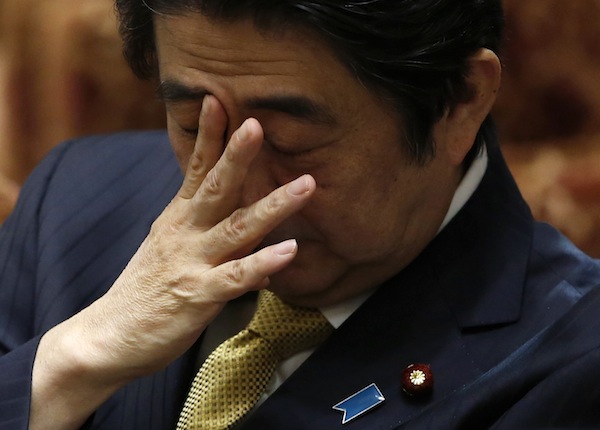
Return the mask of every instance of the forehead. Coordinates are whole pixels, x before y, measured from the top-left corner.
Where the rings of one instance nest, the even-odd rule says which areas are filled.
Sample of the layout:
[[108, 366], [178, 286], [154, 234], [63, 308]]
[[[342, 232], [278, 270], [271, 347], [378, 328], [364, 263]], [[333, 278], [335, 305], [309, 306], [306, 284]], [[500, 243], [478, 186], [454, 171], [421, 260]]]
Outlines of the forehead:
[[351, 109], [353, 101], [373, 96], [339, 60], [331, 48], [312, 31], [304, 28], [294, 27], [275, 32], [260, 32], [250, 20], [227, 22], [212, 20], [197, 12], [174, 16], [164, 15], [155, 17], [155, 22], [160, 78], [162, 82], [175, 82], [187, 88], [214, 94], [225, 104], [240, 104], [250, 98], [265, 94], [290, 97], [302, 96], [310, 98], [317, 104], [328, 104], [335, 108]]
[[[155, 15], [154, 20], [158, 42], [159, 54], [166, 49], [175, 49], [182, 57], [189, 56], [191, 60], [201, 61], [208, 71], [213, 71], [221, 75], [255, 74], [268, 72], [275, 65], [285, 70], [288, 67], [296, 67], [304, 63], [301, 57], [310, 53], [311, 49], [305, 49], [306, 45], [313, 45], [319, 43], [313, 34], [309, 39], [309, 31], [296, 28], [273, 32], [261, 31], [255, 27], [252, 20], [248, 19], [225, 21], [211, 19], [200, 13], [188, 13], [180, 15]], [[306, 58], [306, 63], [310, 62], [310, 58]]]

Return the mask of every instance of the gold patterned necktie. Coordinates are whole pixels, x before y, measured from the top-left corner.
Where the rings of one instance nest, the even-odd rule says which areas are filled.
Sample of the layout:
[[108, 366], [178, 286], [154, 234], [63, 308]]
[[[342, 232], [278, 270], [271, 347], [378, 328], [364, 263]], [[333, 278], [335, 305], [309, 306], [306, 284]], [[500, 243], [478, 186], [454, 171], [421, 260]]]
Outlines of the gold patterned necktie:
[[177, 430], [225, 430], [238, 423], [258, 401], [265, 391], [278, 363], [298, 352], [311, 348], [322, 342], [334, 330], [322, 314], [316, 310], [289, 305], [283, 302], [266, 289], [259, 293], [257, 309], [247, 328], [223, 343], [210, 354], [195, 377], [178, 422]]

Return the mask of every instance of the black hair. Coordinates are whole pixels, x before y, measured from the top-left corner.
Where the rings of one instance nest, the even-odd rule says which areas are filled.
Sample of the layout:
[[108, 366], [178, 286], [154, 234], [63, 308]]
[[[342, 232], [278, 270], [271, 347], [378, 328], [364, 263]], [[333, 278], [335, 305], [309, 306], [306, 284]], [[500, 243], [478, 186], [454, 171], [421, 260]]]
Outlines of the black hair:
[[[154, 40], [153, 13], [180, 15], [189, 12], [199, 12], [210, 18], [222, 20], [252, 18], [259, 29], [274, 30], [279, 26], [294, 25], [306, 26], [316, 31], [360, 81], [397, 109], [404, 120], [403, 128], [409, 152], [416, 162], [424, 163], [436, 152], [432, 136], [433, 125], [459, 102], [468, 100], [472, 95], [466, 81], [470, 57], [483, 47], [499, 53], [504, 22], [501, 0], [116, 0], [125, 56], [136, 75], [146, 78], [155, 76], [157, 71], [156, 50]], [[492, 119], [488, 117], [483, 123], [474, 145], [464, 162], [467, 166], [484, 145], [484, 135], [494, 135]]]

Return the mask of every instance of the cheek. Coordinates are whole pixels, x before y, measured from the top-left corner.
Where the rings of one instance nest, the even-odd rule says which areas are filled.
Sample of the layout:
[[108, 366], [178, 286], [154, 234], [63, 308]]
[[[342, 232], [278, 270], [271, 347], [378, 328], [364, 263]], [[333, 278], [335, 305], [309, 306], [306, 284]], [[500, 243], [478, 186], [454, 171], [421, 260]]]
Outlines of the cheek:
[[305, 219], [317, 230], [324, 239], [324, 244], [330, 251], [348, 261], [358, 263], [377, 259], [393, 251], [401, 241], [402, 223], [406, 218], [403, 214], [397, 197], [389, 194], [382, 190], [385, 185], [375, 181], [357, 178], [353, 180], [348, 179], [341, 184], [330, 183], [317, 190], [314, 197], [302, 213]]

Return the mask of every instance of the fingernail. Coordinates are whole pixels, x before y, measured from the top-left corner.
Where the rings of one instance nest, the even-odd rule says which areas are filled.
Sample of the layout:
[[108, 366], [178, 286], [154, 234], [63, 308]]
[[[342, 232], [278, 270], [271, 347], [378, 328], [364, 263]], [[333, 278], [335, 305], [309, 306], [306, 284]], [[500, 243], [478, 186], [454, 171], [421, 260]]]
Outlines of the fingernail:
[[290, 239], [273, 246], [272, 251], [274, 254], [282, 256], [292, 254], [296, 251], [297, 247], [297, 243], [295, 239]]
[[243, 142], [247, 140], [249, 133], [248, 131], [247, 120], [243, 122], [243, 123], [240, 127], [236, 132], [238, 140]]
[[212, 105], [210, 98], [211, 96], [207, 94], [203, 97], [201, 111], [205, 115], [209, 113]]
[[287, 192], [292, 195], [298, 196], [303, 194], [307, 192], [308, 190], [308, 182], [304, 176], [298, 178], [292, 182], [287, 186]]

